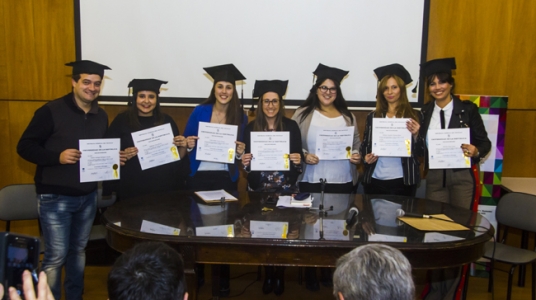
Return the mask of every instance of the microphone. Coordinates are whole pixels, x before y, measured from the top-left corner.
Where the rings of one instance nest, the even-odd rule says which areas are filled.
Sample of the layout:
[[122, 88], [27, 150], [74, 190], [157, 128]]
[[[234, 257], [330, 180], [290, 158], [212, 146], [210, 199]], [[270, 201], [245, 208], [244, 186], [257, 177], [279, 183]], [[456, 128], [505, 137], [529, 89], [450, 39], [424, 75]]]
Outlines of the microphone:
[[399, 217], [405, 217], [420, 218], [429, 219], [433, 218], [433, 217], [429, 215], [416, 213], [406, 212], [405, 211], [401, 209], [397, 209], [396, 212], [396, 216]]
[[356, 207], [351, 207], [353, 208], [350, 208], [348, 215], [349, 216], [347, 220], [346, 221], [346, 228], [350, 228], [357, 223], [357, 218], [359, 211]]

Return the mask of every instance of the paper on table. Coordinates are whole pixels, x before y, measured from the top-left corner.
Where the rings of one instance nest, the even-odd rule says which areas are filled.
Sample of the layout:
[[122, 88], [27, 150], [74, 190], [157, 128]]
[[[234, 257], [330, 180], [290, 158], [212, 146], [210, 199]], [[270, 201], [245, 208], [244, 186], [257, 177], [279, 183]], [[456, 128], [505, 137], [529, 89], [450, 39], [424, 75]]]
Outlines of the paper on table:
[[453, 241], [464, 240], [464, 238], [448, 235], [436, 232], [426, 232], [424, 238], [424, 242], [426, 243], [445, 242]]
[[258, 221], [250, 220], [250, 231], [253, 238], [279, 238], [286, 239], [288, 232], [288, 222], [272, 222]]
[[234, 163], [235, 159], [235, 150], [236, 146], [235, 142], [237, 139], [237, 130], [238, 126], [234, 125], [219, 124], [203, 122], [199, 122], [198, 137], [197, 143], [196, 160], [224, 163]]
[[180, 229], [173, 227], [156, 223], [151, 221], [143, 220], [141, 226], [140, 232], [143, 232], [155, 234], [172, 235], [178, 236], [180, 233]]
[[372, 135], [372, 151], [376, 156], [395, 157], [407, 157], [411, 156], [412, 142], [412, 133], [407, 129], [406, 124], [409, 120], [408, 118], [373, 118]]
[[234, 237], [234, 225], [230, 224], [228, 225], [208, 226], [196, 227], [196, 235], [199, 236], [204, 236], [225, 237]]
[[[438, 214], [434, 215], [430, 215], [435, 218], [428, 219], [424, 218], [404, 217], [399, 217], [400, 220], [409, 225], [419, 230], [426, 231], [450, 231], [469, 230], [469, 228], [457, 223], [447, 221], [439, 220], [441, 219], [448, 220], [453, 221], [449, 217], [443, 214]], [[435, 219], [439, 217], [440, 219]]]
[[251, 152], [252, 156], [251, 165], [251, 170], [256, 171], [275, 171], [290, 170], [290, 161], [289, 152], [290, 150], [289, 131], [280, 131], [278, 132], [251, 132]]
[[464, 144], [470, 144], [470, 132], [469, 128], [458, 128], [456, 129], [450, 129], [428, 130], [427, 137], [428, 148], [429, 150], [428, 156], [430, 169], [441, 169], [464, 168], [470, 168], [471, 164], [470, 158], [464, 155], [461, 145]]
[[170, 123], [165, 124], [131, 133], [134, 144], [138, 151], [137, 156], [142, 170], [144, 170], [180, 160], [178, 149], [173, 143], [173, 134]]
[[323, 129], [319, 129], [316, 138], [316, 147], [315, 154], [322, 160], [342, 160], [350, 158], [352, 149], [354, 132], [354, 126], [350, 126], [348, 127], [333, 128]]
[[407, 242], [407, 237], [403, 236], [397, 236], [381, 234], [374, 234], [368, 236], [368, 241], [371, 242], [403, 242], [403, 243]]
[[222, 196], [223, 197], [225, 198], [225, 202], [233, 201], [237, 201], [237, 198], [236, 198], [222, 189], [222, 190], [205, 191], [201, 191], [195, 192], [196, 195], [206, 202], [217, 202], [221, 201]]
[[90, 182], [120, 179], [120, 157], [119, 153], [120, 149], [120, 139], [81, 139], [79, 142], [79, 150], [83, 153], [79, 161], [80, 169], [80, 182]]
[[278, 207], [300, 208], [310, 208], [312, 205], [312, 199], [311, 197], [311, 201], [304, 201], [301, 203], [297, 204], [293, 204], [292, 201], [291, 196], [279, 196], [279, 198], [276, 205]]
[[[349, 232], [346, 228], [346, 220], [328, 219], [323, 219], [323, 237], [327, 240], [349, 240]], [[313, 239], [320, 239], [320, 219], [315, 222], [314, 227]]]

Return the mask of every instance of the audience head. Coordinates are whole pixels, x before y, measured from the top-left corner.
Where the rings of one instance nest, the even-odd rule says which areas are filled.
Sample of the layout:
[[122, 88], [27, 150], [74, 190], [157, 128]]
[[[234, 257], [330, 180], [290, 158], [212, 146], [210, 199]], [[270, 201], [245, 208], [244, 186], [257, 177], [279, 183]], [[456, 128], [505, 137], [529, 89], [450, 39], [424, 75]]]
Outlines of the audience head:
[[337, 299], [352, 300], [363, 300], [367, 299], [384, 300], [390, 300], [394, 299], [405, 300], [413, 300], [415, 291], [410, 263], [400, 251], [387, 245], [379, 244], [368, 244], [356, 248], [338, 259], [336, 269], [333, 276], [334, 289], [333, 294]]
[[117, 259], [110, 272], [108, 278], [108, 292], [109, 300], [148, 300], [152, 299], [165, 300], [187, 299], [186, 286], [183, 261], [180, 254], [175, 250], [169, 246], [161, 242], [146, 242], [137, 245], [123, 254]]

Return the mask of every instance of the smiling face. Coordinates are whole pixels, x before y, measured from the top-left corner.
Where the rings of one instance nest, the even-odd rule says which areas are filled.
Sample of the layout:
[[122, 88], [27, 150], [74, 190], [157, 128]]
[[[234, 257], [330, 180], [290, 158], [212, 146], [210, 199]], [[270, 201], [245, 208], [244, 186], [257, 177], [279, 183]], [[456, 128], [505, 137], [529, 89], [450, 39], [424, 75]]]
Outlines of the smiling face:
[[440, 81], [438, 77], [436, 75], [430, 82], [428, 87], [431, 95], [437, 101], [441, 101], [439, 102], [446, 100], [450, 98], [450, 95], [453, 85], [448, 82], [444, 81]]
[[140, 91], [137, 93], [136, 102], [136, 106], [138, 110], [138, 115], [141, 116], [148, 117], [153, 115], [153, 112], [156, 107], [157, 101], [157, 95], [155, 92], [151, 91]]
[[398, 103], [400, 98], [401, 90], [395, 78], [391, 77], [387, 80], [385, 87], [383, 91], [383, 94], [386, 100], [389, 104], [394, 104]]
[[89, 105], [99, 96], [102, 80], [100, 76], [96, 74], [80, 74], [80, 79], [77, 81], [72, 80], [73, 92], [75, 99], [79, 105]]
[[319, 100], [321, 106], [326, 107], [332, 106], [337, 96], [337, 88], [334, 82], [330, 79], [327, 79], [321, 83], [317, 89], [317, 96]]
[[273, 119], [275, 119], [279, 111], [280, 107], [280, 100], [278, 94], [274, 92], [268, 92], [263, 95], [261, 102], [262, 102], [262, 109], [266, 119], [268, 120]]
[[234, 90], [234, 87], [232, 83], [223, 81], [220, 81], [215, 84], [214, 89], [215, 99], [216, 97], [217, 102], [221, 104], [221, 105], [225, 105], [229, 103], [232, 99]]

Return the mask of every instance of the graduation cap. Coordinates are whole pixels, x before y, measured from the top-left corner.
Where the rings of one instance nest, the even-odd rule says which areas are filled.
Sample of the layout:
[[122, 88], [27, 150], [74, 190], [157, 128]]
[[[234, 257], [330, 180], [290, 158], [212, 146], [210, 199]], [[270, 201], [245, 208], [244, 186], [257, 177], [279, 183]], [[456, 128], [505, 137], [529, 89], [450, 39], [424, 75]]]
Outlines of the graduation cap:
[[452, 70], [456, 69], [456, 64], [454, 56], [449, 58], [435, 59], [421, 64], [421, 69], [425, 77], [438, 73], [445, 73], [452, 74]]
[[156, 93], [157, 94], [159, 94], [161, 85], [163, 84], [167, 84], [169, 82], [155, 79], [133, 79], [128, 85], [129, 89], [131, 86], [133, 91], [134, 96], [138, 91], [152, 91]]
[[215, 66], [211, 67], [203, 68], [213, 79], [215, 83], [221, 81], [229, 82], [234, 84], [237, 80], [245, 80], [246, 78], [240, 72], [233, 64], [227, 64], [223, 65]]
[[110, 70], [112, 69], [107, 66], [88, 60], [78, 60], [80, 61], [69, 62], [64, 65], [73, 67], [72, 75], [89, 74], [95, 74], [100, 75], [101, 79], [102, 78], [104, 74], [104, 70]]
[[391, 75], [395, 75], [402, 79], [405, 85], [407, 85], [413, 81], [410, 74], [409, 73], [402, 65], [398, 64], [392, 64], [388, 65], [376, 68], [374, 71], [378, 79], [378, 81], [380, 81], [385, 77]]
[[283, 94], [285, 95], [287, 88], [288, 84], [288, 80], [283, 81], [281, 80], [256, 80], [253, 93], [253, 98], [261, 98], [265, 93], [269, 92], [273, 92], [279, 95], [282, 101]]
[[317, 78], [328, 78], [337, 82], [340, 84], [340, 83], [345, 76], [350, 72], [339, 69], [323, 65], [320, 62], [315, 71], [313, 71], [313, 74], [317, 76]]

